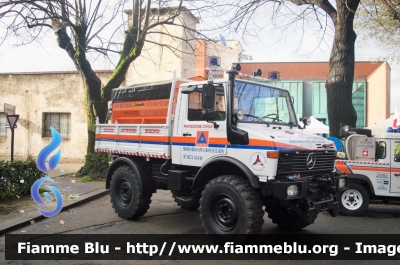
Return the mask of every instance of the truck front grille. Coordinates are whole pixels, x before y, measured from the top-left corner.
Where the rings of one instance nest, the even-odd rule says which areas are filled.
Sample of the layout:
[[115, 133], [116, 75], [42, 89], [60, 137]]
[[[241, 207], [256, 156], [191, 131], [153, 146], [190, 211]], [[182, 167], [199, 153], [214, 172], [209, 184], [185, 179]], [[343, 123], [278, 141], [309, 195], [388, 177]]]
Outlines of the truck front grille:
[[[284, 152], [280, 152], [280, 155], [278, 161], [277, 176], [287, 175], [299, 173], [303, 176], [318, 175], [328, 173], [333, 171], [334, 167], [335, 155], [336, 151], [323, 151], [317, 150], [319, 151], [306, 151]], [[314, 155], [315, 159], [315, 163], [312, 168], [310, 163], [308, 166], [307, 163], [312, 159], [309, 157]]]

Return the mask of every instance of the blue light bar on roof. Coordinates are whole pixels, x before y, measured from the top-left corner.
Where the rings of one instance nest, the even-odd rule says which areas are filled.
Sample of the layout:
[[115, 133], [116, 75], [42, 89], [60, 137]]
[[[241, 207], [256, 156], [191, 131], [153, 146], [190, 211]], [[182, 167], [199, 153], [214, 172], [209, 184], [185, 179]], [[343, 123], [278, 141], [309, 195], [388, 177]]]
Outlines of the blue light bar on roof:
[[397, 128], [389, 127], [387, 128], [387, 132], [390, 133], [400, 133], [400, 125], [398, 125]]

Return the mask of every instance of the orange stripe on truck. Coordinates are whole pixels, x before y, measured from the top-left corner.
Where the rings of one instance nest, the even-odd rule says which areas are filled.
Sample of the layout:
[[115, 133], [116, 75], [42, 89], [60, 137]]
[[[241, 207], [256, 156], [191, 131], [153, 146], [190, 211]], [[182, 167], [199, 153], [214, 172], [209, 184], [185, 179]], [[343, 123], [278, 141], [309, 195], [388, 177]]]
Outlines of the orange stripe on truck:
[[346, 173], [344, 174], [349, 174], [351, 173], [347, 166], [346, 165], [343, 161], [335, 161], [335, 166], [339, 172]]

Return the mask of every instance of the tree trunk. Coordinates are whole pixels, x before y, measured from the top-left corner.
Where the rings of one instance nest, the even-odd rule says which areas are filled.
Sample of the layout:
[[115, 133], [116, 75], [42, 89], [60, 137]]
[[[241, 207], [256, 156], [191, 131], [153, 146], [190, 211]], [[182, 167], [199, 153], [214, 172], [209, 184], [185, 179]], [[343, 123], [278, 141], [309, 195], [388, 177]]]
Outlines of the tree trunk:
[[84, 47], [85, 43], [84, 39], [85, 31], [79, 27], [75, 27], [76, 51], [73, 47], [71, 40], [64, 29], [61, 29], [56, 32], [58, 44], [60, 48], [65, 49], [71, 59], [74, 63], [77, 70], [80, 75], [84, 85], [84, 93], [85, 107], [87, 119], [88, 136], [87, 149], [87, 153], [94, 153], [95, 137], [95, 120], [96, 116], [103, 120], [105, 119], [106, 112], [97, 107], [103, 105], [104, 100], [101, 96], [101, 79], [96, 75], [87, 59]]
[[334, 21], [335, 31], [335, 35], [330, 60], [330, 70], [328, 74], [326, 84], [328, 104], [328, 113], [330, 133], [331, 136], [338, 136], [340, 128], [345, 125], [356, 126], [357, 115], [352, 103], [352, 88], [354, 77], [354, 64], [355, 54], [354, 49], [356, 37], [353, 27], [353, 23], [355, 12], [359, 4], [359, 0], [337, 0], [337, 9], [336, 20]]
[[[107, 109], [107, 102], [111, 100], [112, 89], [119, 87], [124, 80], [125, 80], [125, 76], [131, 63], [138, 57], [140, 56], [142, 48], [144, 44], [143, 40], [136, 41], [136, 30], [131, 28], [127, 33], [124, 43], [123, 48], [121, 51], [120, 59], [116, 67], [108, 81], [102, 89], [101, 94], [103, 101], [98, 103], [95, 109], [98, 109], [106, 115]], [[100, 122], [105, 122], [105, 117], [99, 115]]]

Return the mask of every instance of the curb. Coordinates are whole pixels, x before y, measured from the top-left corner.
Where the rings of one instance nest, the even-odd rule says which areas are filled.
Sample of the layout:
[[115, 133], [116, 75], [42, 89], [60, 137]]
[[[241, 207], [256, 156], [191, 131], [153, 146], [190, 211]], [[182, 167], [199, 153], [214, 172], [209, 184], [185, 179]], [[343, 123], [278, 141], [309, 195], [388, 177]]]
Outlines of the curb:
[[[32, 214], [12, 220], [6, 223], [0, 225], [0, 236], [8, 232], [29, 224], [31, 220], [39, 221], [47, 217], [41, 215], [37, 212]], [[98, 198], [106, 195], [110, 192], [107, 190], [100, 189], [81, 195], [80, 200], [72, 201], [67, 201], [63, 207], [61, 212], [77, 206], [81, 205]]]

